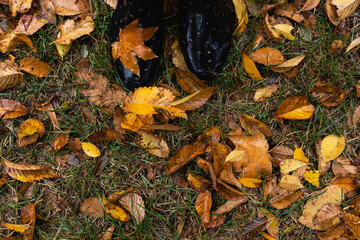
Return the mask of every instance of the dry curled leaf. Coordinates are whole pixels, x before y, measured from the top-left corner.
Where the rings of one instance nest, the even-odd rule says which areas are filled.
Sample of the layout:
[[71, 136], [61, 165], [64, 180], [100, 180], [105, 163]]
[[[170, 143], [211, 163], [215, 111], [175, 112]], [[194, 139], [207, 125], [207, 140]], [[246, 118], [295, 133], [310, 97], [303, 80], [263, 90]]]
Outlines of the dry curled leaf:
[[7, 119], [16, 118], [27, 114], [28, 113], [28, 109], [23, 105], [20, 103], [19, 102], [7, 99], [0, 99], [0, 119]]
[[113, 218], [122, 222], [125, 222], [130, 220], [130, 216], [129, 215], [125, 210], [118, 206], [109, 202], [105, 197], [104, 195], [102, 198], [102, 203], [106, 213]]
[[234, 31], [233, 36], [235, 36], [239, 34], [245, 30], [246, 29], [246, 25], [248, 22], [248, 17], [247, 8], [245, 2], [242, 0], [233, 0], [233, 3], [235, 8], [235, 12], [238, 20], [236, 29]]
[[276, 66], [272, 66], [271, 69], [276, 72], [282, 73], [290, 71], [293, 68], [297, 66], [302, 62], [305, 57], [305, 55], [300, 55], [298, 56], [293, 58], [285, 61], [281, 64]]
[[247, 74], [252, 78], [259, 81], [263, 79], [263, 78], [260, 73], [256, 66], [254, 61], [244, 52], [243, 51], [242, 56], [244, 69]]
[[262, 133], [265, 137], [269, 137], [272, 135], [270, 130], [269, 127], [265, 124], [250, 116], [246, 114], [240, 114], [239, 116], [242, 128], [246, 130], [251, 134], [253, 134], [256, 130], [256, 129]]
[[269, 47], [263, 47], [265, 48], [261, 48], [251, 53], [249, 56], [253, 61], [263, 64], [267, 66], [274, 65], [278, 65], [283, 63], [284, 62], [284, 58], [280, 51], [277, 49], [276, 49]]
[[295, 96], [293, 97], [289, 97], [284, 100], [280, 105], [275, 114], [275, 120], [280, 121], [278, 122], [283, 122], [283, 119], [298, 120], [302, 120], [311, 118], [315, 110], [314, 106], [308, 102], [306, 96]]
[[44, 134], [45, 130], [44, 124], [41, 122], [37, 120], [33, 119], [29, 119], [27, 120], [21, 124], [20, 128], [17, 133], [17, 138], [18, 138], [17, 142], [20, 147], [25, 146], [36, 141], [38, 137], [40, 137]]
[[3, 158], [1, 161], [4, 168], [10, 177], [14, 178], [23, 182], [30, 182], [37, 181], [46, 178], [60, 177], [50, 168], [52, 167], [44, 166], [32, 165], [25, 163], [14, 163]]
[[25, 58], [21, 60], [20, 65], [20, 70], [27, 72], [39, 78], [48, 76], [48, 71], [53, 69], [52, 68], [52, 67], [46, 63], [43, 62], [33, 58]]
[[78, 21], [80, 22], [76, 22], [72, 19], [69, 19], [65, 21], [66, 22], [58, 27], [60, 31], [61, 35], [60, 36], [55, 42], [56, 44], [61, 45], [67, 45], [69, 44], [76, 39], [82, 36], [90, 34], [94, 29], [94, 24], [93, 19], [89, 16], [88, 15], [85, 19]]
[[189, 183], [191, 187], [195, 190], [199, 192], [203, 192], [208, 189], [212, 186], [212, 182], [209, 180], [202, 177], [198, 175], [193, 173], [189, 173], [187, 177]]
[[346, 54], [347, 53], [356, 47], [360, 45], [360, 37], [359, 37], [355, 39], [350, 43], [350, 44], [346, 50]]
[[208, 100], [216, 88], [217, 87], [207, 87], [209, 88], [202, 89], [188, 96], [177, 101], [171, 103], [171, 106], [184, 111], [189, 110], [193, 110], [200, 107], [201, 106]]
[[120, 59], [125, 68], [129, 70], [140, 77], [140, 70], [139, 66], [137, 62], [137, 57], [146, 60], [152, 59], [158, 57], [154, 53], [150, 47], [145, 46], [145, 41], [151, 39], [156, 31], [157, 31], [158, 27], [139, 28], [138, 25], [139, 20], [137, 19], [131, 23], [124, 28], [119, 30], [119, 41], [112, 43], [112, 55], [114, 60]]
[[344, 212], [342, 212], [342, 215], [345, 223], [345, 225], [346, 223], [350, 230], [356, 237], [358, 240], [360, 237], [360, 224], [359, 226], [360, 219], [359, 217], [354, 215], [350, 213]]
[[24, 34], [17, 34], [13, 31], [15, 30], [7, 30], [7, 31], [0, 35], [0, 51], [3, 53], [7, 53], [12, 51], [18, 46], [22, 44], [25, 44], [31, 48], [33, 52], [37, 52], [36, 51], [30, 38]]
[[347, 96], [350, 92], [349, 90], [346, 91], [336, 86], [319, 86], [321, 87], [316, 87], [311, 89], [312, 94], [317, 100], [317, 101], [323, 105], [328, 107], [337, 106], [344, 102]]
[[137, 224], [139, 224], [144, 220], [145, 216], [145, 204], [141, 196], [136, 193], [127, 193], [118, 200], [121, 205], [135, 218]]

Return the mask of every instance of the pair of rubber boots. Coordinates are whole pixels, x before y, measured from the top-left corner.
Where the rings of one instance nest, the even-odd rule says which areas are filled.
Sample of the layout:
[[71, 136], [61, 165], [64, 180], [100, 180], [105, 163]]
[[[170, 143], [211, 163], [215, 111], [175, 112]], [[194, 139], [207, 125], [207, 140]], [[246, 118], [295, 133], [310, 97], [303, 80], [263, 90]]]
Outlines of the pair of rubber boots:
[[[213, 78], [213, 73], [218, 73], [222, 71], [225, 62], [230, 48], [231, 36], [231, 27], [228, 12], [224, 4], [224, 0], [178, 0], [178, 16], [179, 44], [188, 69], [200, 79], [205, 80], [209, 80]], [[111, 42], [119, 41], [119, 28], [123, 29], [134, 20], [139, 19], [138, 27], [143, 28], [154, 26], [160, 26], [162, 20], [163, 0], [119, 0], [111, 22], [109, 38]], [[160, 57], [144, 61], [138, 57], [138, 64], [140, 68], [140, 77], [125, 68], [120, 59], [115, 60], [114, 65], [116, 71], [121, 82], [127, 89], [132, 90], [139, 87], [149, 86], [153, 84], [156, 79], [160, 64]], [[155, 33], [152, 38], [145, 42], [145, 45], [151, 48], [156, 55], [161, 57], [163, 50], [163, 39], [160, 28]]]

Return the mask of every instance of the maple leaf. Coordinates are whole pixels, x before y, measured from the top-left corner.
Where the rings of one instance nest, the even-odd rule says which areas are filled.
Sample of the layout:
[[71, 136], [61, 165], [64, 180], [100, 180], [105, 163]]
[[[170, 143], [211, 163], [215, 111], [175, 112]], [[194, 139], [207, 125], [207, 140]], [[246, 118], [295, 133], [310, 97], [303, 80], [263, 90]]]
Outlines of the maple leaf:
[[140, 69], [138, 65], [136, 56], [144, 60], [154, 59], [159, 56], [155, 55], [150, 47], [145, 46], [144, 42], [148, 40], [153, 37], [154, 33], [157, 31], [158, 27], [138, 28], [138, 18], [131, 23], [124, 28], [119, 30], [119, 41], [112, 43], [112, 55], [114, 60], [119, 59], [123, 63], [124, 67], [128, 69], [132, 72], [140, 77]]

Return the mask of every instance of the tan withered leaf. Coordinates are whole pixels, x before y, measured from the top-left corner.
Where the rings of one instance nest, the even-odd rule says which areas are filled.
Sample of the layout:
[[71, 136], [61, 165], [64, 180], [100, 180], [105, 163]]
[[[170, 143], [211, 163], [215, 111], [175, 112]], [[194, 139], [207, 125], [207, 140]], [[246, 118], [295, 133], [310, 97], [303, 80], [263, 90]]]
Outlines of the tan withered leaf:
[[178, 83], [184, 91], [188, 92], [188, 93], [192, 94], [206, 88], [206, 85], [198, 78], [193, 74], [191, 73], [186, 70], [177, 69], [175, 70], [176, 78]]
[[28, 113], [28, 109], [23, 105], [20, 103], [19, 102], [7, 99], [0, 99], [0, 119], [7, 119], [16, 118], [27, 114]]
[[275, 13], [278, 15], [290, 18], [297, 22], [301, 22], [304, 20], [304, 16], [300, 13], [298, 11], [294, 5], [295, 4], [289, 3], [281, 5], [275, 9]]
[[125, 210], [118, 206], [111, 203], [103, 196], [102, 199], [102, 203], [104, 207], [106, 213], [113, 218], [122, 222], [125, 222], [130, 220], [130, 216]]
[[17, 195], [17, 201], [29, 200], [33, 198], [34, 196], [34, 194], [37, 184], [36, 182], [32, 182], [24, 185], [19, 191]]
[[268, 98], [273, 96], [277, 91], [279, 87], [277, 84], [273, 84], [261, 89], [256, 90], [254, 97], [254, 100], [259, 102], [264, 101]]
[[56, 10], [56, 14], [59, 15], [64, 16], [68, 16], [80, 14], [81, 12], [79, 8], [76, 4], [77, 0], [52, 0]]
[[140, 130], [138, 133], [139, 135], [138, 139], [136, 141], [137, 144], [151, 153], [159, 157], [164, 158], [168, 157], [170, 151], [168, 146], [166, 142], [160, 135], [145, 131]]
[[351, 177], [356, 178], [358, 173], [358, 169], [357, 166], [352, 165], [349, 159], [348, 163], [340, 163], [340, 161], [336, 160], [333, 165], [332, 163], [332, 169], [335, 175], [341, 177]]
[[54, 137], [51, 141], [50, 143], [52, 147], [56, 150], [58, 150], [65, 146], [67, 144], [69, 137], [70, 129], [65, 129], [64, 132], [58, 133], [56, 133]]
[[24, 13], [28, 12], [31, 8], [32, 6], [33, 0], [10, 0], [9, 2], [9, 6], [12, 13], [12, 17], [16, 16], [17, 12], [20, 13]]
[[272, 66], [271, 69], [276, 72], [282, 73], [290, 71], [293, 68], [297, 66], [302, 62], [305, 57], [305, 55], [300, 55], [298, 56], [293, 58], [285, 61], [281, 64], [276, 66]]
[[167, 177], [169, 176], [184, 166], [191, 161], [197, 156], [203, 154], [205, 151], [205, 143], [200, 142], [196, 142], [184, 146], [178, 150], [174, 156], [169, 160], [168, 165], [168, 169], [169, 169], [166, 175]]
[[88, 137], [90, 141], [94, 143], [112, 141], [116, 141], [121, 142], [125, 139], [123, 135], [119, 132], [114, 129], [104, 128], [102, 128], [100, 132], [95, 132], [93, 133]]
[[91, 17], [87, 16], [86, 18], [77, 22], [71, 19], [64, 21], [66, 22], [58, 27], [60, 31], [61, 35], [55, 42], [56, 44], [61, 45], [67, 45], [71, 43], [74, 40], [82, 36], [90, 34], [94, 29], [94, 23]]
[[359, 37], [355, 39], [350, 43], [350, 44], [346, 50], [346, 53], [350, 51], [356, 47], [360, 45], [360, 37]]
[[112, 43], [112, 55], [114, 60], [119, 59], [123, 63], [124, 67], [128, 69], [132, 72], [140, 77], [140, 70], [139, 66], [137, 62], [137, 57], [146, 60], [153, 59], [159, 56], [155, 55], [150, 47], [145, 46], [145, 41], [151, 39], [156, 31], [157, 31], [158, 27], [138, 28], [138, 18], [131, 23], [124, 28], [119, 30], [119, 41]]
[[27, 120], [21, 124], [20, 128], [17, 133], [17, 138], [18, 138], [17, 142], [20, 147], [25, 146], [36, 141], [38, 137], [40, 137], [44, 134], [45, 130], [44, 125], [43, 123], [37, 120], [33, 119], [29, 119]]
[[[360, 122], [360, 105], [358, 105], [355, 110], [352, 117], [352, 122], [353, 126], [355, 126], [359, 124]], [[0, 111], [0, 116], [1, 114], [1, 110]], [[1, 106], [1, 102], [0, 105]], [[1, 109], [1, 107], [0, 108]]]
[[[179, 69], [183, 70], [184, 71], [188, 71], [185, 61], [180, 49], [178, 40], [175, 40], [175, 41], [172, 46], [172, 61], [175, 66]], [[183, 86], [180, 83], [178, 84], [181, 86]], [[178, 81], [179, 83], [179, 79], [177, 79]]]
[[325, 6], [326, 12], [328, 16], [330, 21], [336, 26], [338, 26], [341, 21], [336, 12], [336, 6], [332, 5], [332, 0], [326, 0]]
[[25, 44], [31, 48], [33, 50], [32, 51], [36, 52], [36, 51], [30, 38], [24, 34], [17, 34], [13, 31], [15, 30], [7, 30], [7, 31], [0, 35], [0, 51], [3, 53], [7, 53], [14, 50], [17, 46], [24, 44]]
[[20, 65], [20, 70], [27, 72], [37, 77], [44, 77], [48, 76], [48, 71], [53, 69], [52, 68], [49, 64], [48, 64], [33, 58], [25, 58], [21, 60]]
[[282, 177], [280, 183], [279, 182], [280, 187], [281, 187], [290, 191], [295, 191], [299, 189], [304, 187], [301, 183], [300, 179], [298, 177], [291, 175], [286, 175]]
[[224, 223], [226, 219], [225, 215], [216, 215], [211, 213], [210, 217], [210, 221], [208, 223], [204, 223], [204, 226], [208, 228], [215, 228], [220, 226]]
[[184, 111], [188, 110], [192, 110], [198, 108], [204, 104], [210, 97], [216, 88], [217, 87], [207, 87], [209, 88], [202, 89], [188, 96], [177, 101], [171, 103], [171, 107], [172, 106], [178, 109], [184, 110]]
[[269, 47], [263, 47], [265, 48], [261, 48], [251, 53], [249, 56], [253, 61], [263, 64], [267, 66], [274, 65], [278, 65], [283, 63], [284, 62], [284, 58], [280, 51], [277, 49], [276, 49]]
[[199, 192], [203, 192], [208, 189], [212, 186], [212, 182], [209, 180], [202, 177], [198, 175], [193, 173], [189, 173], [187, 177], [189, 183], [191, 187], [195, 190]]
[[241, 124], [241, 126], [251, 134], [253, 134], [255, 129], [259, 130], [265, 137], [269, 137], [272, 135], [267, 125], [250, 116], [246, 114], [240, 114], [239, 116]]
[[356, 236], [357, 240], [358, 239], [360, 238], [360, 224], [359, 226], [360, 219], [359, 217], [352, 214], [346, 212], [342, 212], [342, 214], [345, 224], [347, 224], [352, 233]]
[[308, 11], [314, 9], [320, 2], [320, 0], [307, 0], [303, 6], [301, 10], [302, 11]]
[[145, 216], [145, 204], [141, 196], [136, 193], [129, 193], [124, 196], [123, 196], [119, 199], [119, 203], [135, 218], [137, 224], [139, 224], [144, 220]]
[[196, 210], [200, 219], [201, 219], [204, 224], [209, 223], [210, 221], [210, 210], [212, 205], [212, 201], [211, 194], [210, 192], [206, 190], [206, 191], [199, 193], [196, 199], [195, 206], [196, 206]]
[[18, 68], [17, 64], [11, 61], [0, 62], [0, 92], [13, 87], [19, 84], [23, 79], [23, 75]]
[[218, 208], [215, 212], [214, 210], [214, 214], [223, 214], [228, 212], [235, 208], [241, 204], [247, 201], [248, 199], [248, 197], [244, 195], [242, 197], [234, 200], [227, 200], [225, 203], [218, 207]]
[[113, 224], [111, 227], [109, 227], [101, 239], [102, 240], [111, 240], [115, 227]]
[[340, 223], [340, 208], [338, 204], [330, 203], [331, 204], [326, 204], [322, 207], [320, 209], [317, 213], [314, 218], [314, 223], [322, 225], [324, 229], [328, 229]]
[[341, 222], [341, 223], [333, 227], [325, 232], [320, 232], [318, 235], [319, 239], [322, 240], [332, 240], [341, 239], [342, 236], [344, 236], [345, 232], [349, 231], [349, 229], [347, 225], [343, 222]]
[[360, 4], [360, 0], [331, 0], [331, 4], [335, 6], [336, 6], [336, 13], [339, 18], [339, 20], [342, 20], [348, 17], [357, 9]]
[[349, 90], [346, 91], [336, 86], [319, 86], [321, 87], [316, 87], [311, 89], [312, 94], [317, 100], [317, 101], [323, 105], [328, 107], [337, 106], [344, 102], [347, 96], [350, 92]]
[[289, 97], [284, 100], [280, 105], [275, 114], [275, 120], [280, 121], [278, 122], [283, 122], [283, 119], [298, 120], [302, 120], [311, 118], [315, 110], [314, 106], [308, 102], [306, 96], [295, 96], [293, 97]]
[[313, 193], [313, 196], [317, 196], [308, 200], [304, 207], [304, 209], [302, 213], [302, 215], [298, 220], [300, 223], [314, 230], [326, 230], [322, 224], [316, 223], [314, 221], [315, 216], [322, 207], [327, 204], [340, 204], [343, 198], [343, 194], [341, 188], [335, 185], [331, 185], [321, 190], [317, 191]]
[[279, 163], [280, 162], [284, 160], [289, 159], [293, 156], [294, 151], [290, 148], [284, 145], [279, 145], [275, 147], [270, 151], [270, 153], [275, 161]]
[[87, 214], [87, 216], [94, 217], [103, 217], [104, 215], [102, 205], [99, 199], [95, 197], [92, 197], [85, 199], [83, 203], [81, 204], [80, 209], [82, 212]]
[[14, 178], [23, 182], [30, 182], [37, 181], [46, 178], [60, 177], [50, 168], [52, 167], [44, 166], [32, 165], [25, 163], [14, 163], [3, 158], [1, 161], [4, 168], [10, 177]]
[[252, 78], [259, 81], [263, 79], [263, 78], [260, 73], [256, 66], [254, 61], [244, 52], [243, 51], [242, 56], [244, 69], [247, 74]]

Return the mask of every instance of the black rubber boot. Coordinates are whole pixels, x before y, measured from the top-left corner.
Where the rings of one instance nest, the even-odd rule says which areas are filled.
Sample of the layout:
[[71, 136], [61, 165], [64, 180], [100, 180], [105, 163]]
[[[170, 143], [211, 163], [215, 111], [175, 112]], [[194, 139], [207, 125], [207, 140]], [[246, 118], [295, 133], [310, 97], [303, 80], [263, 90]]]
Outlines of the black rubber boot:
[[[124, 29], [128, 24], [132, 23], [135, 19], [139, 19], [139, 28], [145, 28], [155, 26], [160, 26], [162, 18], [163, 0], [119, 0], [111, 22], [109, 36], [110, 42], [114, 42], [119, 41], [119, 28]], [[129, 70], [125, 68], [119, 58], [114, 63], [114, 67], [123, 86], [130, 90], [140, 87], [152, 85], [156, 79], [159, 70], [160, 60], [163, 50], [163, 46], [161, 34], [159, 28], [151, 39], [145, 42], [145, 45], [151, 48], [158, 57], [145, 61], [139, 58], [137, 62], [140, 68], [140, 78]]]
[[179, 0], [178, 2], [179, 32], [179, 44], [187, 66], [189, 70], [202, 80], [208, 80], [213, 78], [212, 72], [218, 73], [222, 72], [224, 64], [225, 63], [229, 52], [231, 41], [231, 26], [228, 12], [224, 4], [224, 0]]

